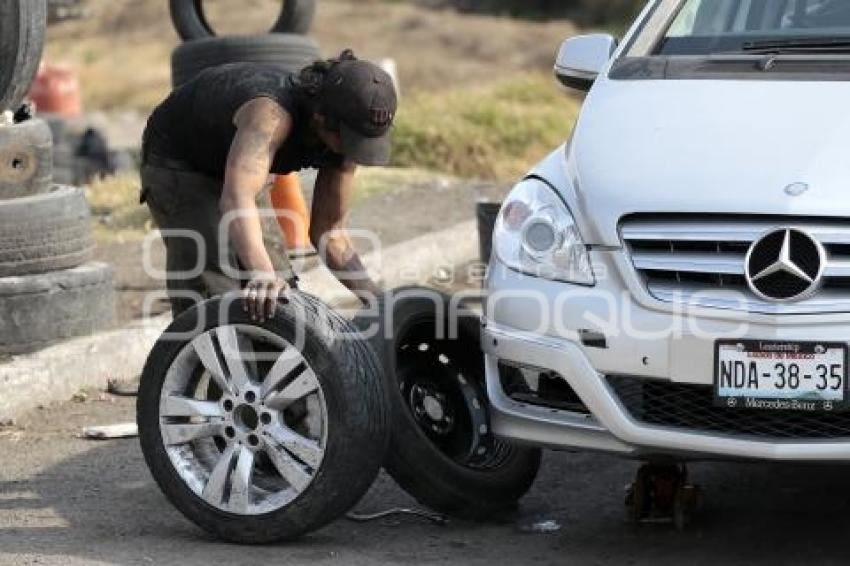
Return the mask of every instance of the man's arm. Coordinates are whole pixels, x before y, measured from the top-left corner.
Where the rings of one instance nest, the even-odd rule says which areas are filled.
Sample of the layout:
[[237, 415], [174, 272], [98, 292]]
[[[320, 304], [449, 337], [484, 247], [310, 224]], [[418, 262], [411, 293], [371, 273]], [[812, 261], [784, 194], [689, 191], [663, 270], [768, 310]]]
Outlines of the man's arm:
[[231, 147], [226, 166], [224, 184], [220, 205], [223, 216], [230, 214], [229, 235], [244, 266], [251, 274], [251, 280], [247, 285], [245, 307], [252, 317], [261, 321], [273, 315], [277, 298], [286, 285], [277, 275], [264, 243], [261, 221], [256, 204], [256, 197], [266, 184], [274, 156], [292, 129], [292, 120], [288, 113], [275, 102], [267, 98], [258, 98], [247, 103], [238, 110], [234, 118], [237, 131]]
[[346, 230], [346, 221], [352, 198], [353, 186], [353, 179], [356, 168], [354, 164], [346, 163], [339, 167], [322, 169], [319, 173], [315, 185], [309, 237], [327, 266], [343, 284], [365, 302], [381, 293], [380, 287], [370, 278], [357, 253]]

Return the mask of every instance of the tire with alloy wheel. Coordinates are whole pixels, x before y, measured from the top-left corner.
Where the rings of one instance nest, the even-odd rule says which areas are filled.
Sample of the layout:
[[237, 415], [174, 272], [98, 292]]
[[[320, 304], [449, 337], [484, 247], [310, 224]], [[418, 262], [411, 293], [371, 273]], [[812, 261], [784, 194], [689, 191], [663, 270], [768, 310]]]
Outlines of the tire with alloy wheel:
[[257, 63], [276, 67], [287, 73], [294, 73], [322, 58], [318, 45], [311, 37], [292, 34], [275, 34], [260, 36], [241, 36], [201, 39], [185, 43], [177, 47], [172, 54], [172, 85], [177, 87], [189, 81], [206, 69], [232, 63]]
[[380, 319], [364, 314], [355, 319], [355, 323], [382, 356], [392, 415], [390, 448], [385, 463], [386, 469], [402, 488], [423, 504], [446, 514], [475, 519], [486, 518], [494, 512], [512, 508], [532, 486], [541, 462], [541, 450], [510, 445], [496, 438], [491, 431], [480, 338], [480, 317], [460, 307], [453, 311], [451, 297], [433, 290], [413, 287], [388, 292], [381, 302]]
[[28, 91], [40, 62], [44, 43], [47, 14], [46, 0], [0, 0], [0, 112], [8, 110], [16, 110]]
[[53, 147], [51, 129], [43, 120], [32, 118], [19, 123], [4, 125], [0, 125], [0, 199], [9, 199], [34, 195], [50, 191], [52, 187], [53, 171], [52, 151]]
[[[170, 0], [170, 11], [172, 22], [179, 36], [185, 41], [191, 41], [216, 36], [216, 32], [210, 24], [205, 12], [202, 0]], [[305, 34], [309, 31], [314, 19], [316, 7], [315, 0], [282, 0], [280, 14], [270, 30], [271, 33], [282, 33]], [[237, 18], [240, 13], [235, 10]]]
[[387, 407], [378, 359], [365, 342], [349, 338], [356, 334], [347, 321], [310, 296], [293, 291], [273, 318], [260, 325], [246, 314], [238, 295], [209, 300], [177, 318], [152, 350], [142, 374], [137, 413], [142, 450], [154, 478], [169, 500], [190, 520], [217, 537], [237, 543], [263, 543], [292, 539], [321, 527], [341, 516], [365, 494], [377, 475], [387, 446]]

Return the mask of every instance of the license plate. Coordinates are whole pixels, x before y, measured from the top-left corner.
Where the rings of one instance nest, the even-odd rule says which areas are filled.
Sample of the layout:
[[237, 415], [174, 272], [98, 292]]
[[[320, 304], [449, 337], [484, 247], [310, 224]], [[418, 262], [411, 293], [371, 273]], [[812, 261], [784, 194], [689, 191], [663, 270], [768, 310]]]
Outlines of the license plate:
[[848, 409], [848, 349], [846, 344], [803, 342], [786, 342], [747, 340], [721, 341], [716, 344], [715, 369], [715, 401], [717, 405], [733, 408], [800, 411], [821, 411], [832, 412]]

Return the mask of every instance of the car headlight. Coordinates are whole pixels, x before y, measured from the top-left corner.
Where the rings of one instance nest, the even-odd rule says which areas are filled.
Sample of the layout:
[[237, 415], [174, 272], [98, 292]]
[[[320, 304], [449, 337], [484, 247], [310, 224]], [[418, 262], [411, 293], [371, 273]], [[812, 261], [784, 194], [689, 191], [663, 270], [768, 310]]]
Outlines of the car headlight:
[[540, 180], [531, 178], [521, 182], [511, 191], [498, 216], [493, 235], [493, 248], [499, 259], [507, 266], [518, 271], [543, 278], [593, 286], [595, 281], [586, 247], [580, 236], [574, 218], [556, 193], [547, 185]]

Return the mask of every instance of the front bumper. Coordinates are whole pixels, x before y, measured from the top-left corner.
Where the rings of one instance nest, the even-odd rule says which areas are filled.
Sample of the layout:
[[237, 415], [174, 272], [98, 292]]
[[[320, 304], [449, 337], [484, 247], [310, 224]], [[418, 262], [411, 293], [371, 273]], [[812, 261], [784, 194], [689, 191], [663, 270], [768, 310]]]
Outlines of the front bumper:
[[[727, 338], [732, 335], [744, 338], [847, 341], [850, 329], [846, 316], [782, 319], [775, 317], [754, 317], [743, 326], [723, 313], [697, 312], [701, 332], [674, 332], [651, 339], [631, 337], [629, 332], [610, 333], [607, 349], [589, 348], [580, 341], [578, 331], [592, 326], [603, 317], [595, 315], [594, 295], [608, 297], [597, 304], [616, 304], [632, 324], [644, 329], [669, 326], [670, 313], [622, 292], [631, 286], [616, 267], [615, 251], [594, 260], [609, 265], [609, 277], [592, 289], [584, 289], [567, 306], [554, 298], [566, 285], [517, 274], [494, 261], [488, 283], [488, 303], [482, 336], [493, 431], [506, 440], [551, 448], [599, 451], [635, 458], [732, 459], [786, 461], [850, 461], [850, 439], [769, 439], [653, 425], [634, 419], [606, 379], [605, 375], [626, 375], [678, 384], [711, 385], [713, 378], [713, 340], [706, 335]], [[562, 376], [587, 408], [589, 415], [517, 401], [505, 393], [499, 374], [499, 362], [539, 368]], [[534, 302], [542, 309], [552, 309], [543, 316], [521, 300], [510, 299], [512, 293], [525, 297], [533, 295], [548, 298]]]

